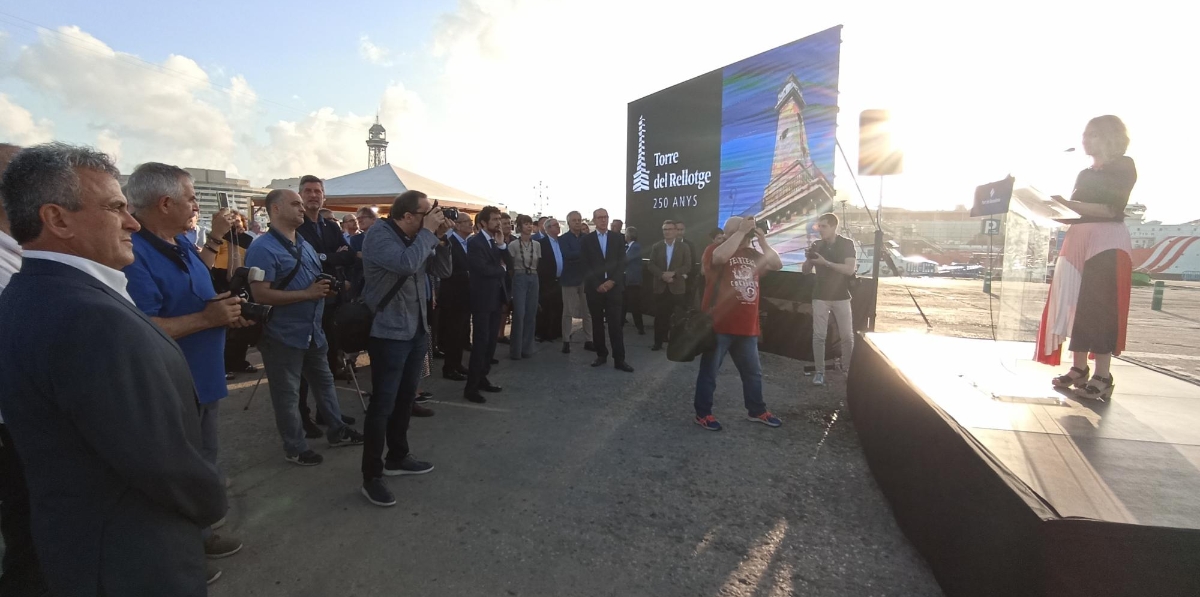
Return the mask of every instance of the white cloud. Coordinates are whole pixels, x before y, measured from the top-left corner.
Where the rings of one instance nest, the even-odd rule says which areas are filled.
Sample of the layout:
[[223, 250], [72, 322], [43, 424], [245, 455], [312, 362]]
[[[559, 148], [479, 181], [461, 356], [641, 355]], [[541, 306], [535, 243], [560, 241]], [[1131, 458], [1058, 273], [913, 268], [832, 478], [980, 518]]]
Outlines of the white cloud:
[[104, 129], [99, 132], [96, 139], [96, 148], [108, 154], [114, 161], [119, 163], [123, 157], [122, 152], [122, 141], [119, 136], [109, 129]]
[[363, 59], [372, 64], [385, 67], [393, 65], [390, 59], [391, 51], [387, 48], [377, 45], [370, 40], [368, 35], [364, 34], [360, 37], [359, 54]]
[[35, 120], [31, 112], [13, 101], [8, 95], [0, 92], [0, 141], [25, 146], [46, 142], [52, 140], [54, 135], [54, 124], [49, 120], [44, 118]]
[[69, 110], [84, 115], [95, 128], [108, 130], [108, 135], [139, 143], [128, 157], [138, 160], [150, 159], [206, 167], [220, 167], [227, 164], [234, 149], [234, 134], [225, 114], [213, 102], [219, 95], [210, 88], [208, 74], [188, 57], [172, 55], [156, 66], [142, 62], [132, 55], [113, 50], [108, 45], [76, 27], [61, 27], [56, 32], [40, 31], [38, 42], [22, 48], [11, 72], [35, 90], [58, 101]]

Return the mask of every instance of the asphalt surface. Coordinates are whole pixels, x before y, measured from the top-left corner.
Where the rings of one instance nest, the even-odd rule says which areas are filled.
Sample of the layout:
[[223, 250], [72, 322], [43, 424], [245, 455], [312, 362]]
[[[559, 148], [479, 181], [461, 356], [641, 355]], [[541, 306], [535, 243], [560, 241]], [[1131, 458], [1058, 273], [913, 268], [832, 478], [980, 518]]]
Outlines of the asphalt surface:
[[[827, 387], [815, 389], [801, 373], [801, 363], [764, 354], [765, 394], [770, 409], [785, 421], [777, 430], [746, 420], [737, 371], [727, 362], [719, 379], [715, 413], [726, 428], [714, 434], [693, 424], [691, 402], [698, 363], [671, 364], [628, 325], [628, 360], [638, 370], [632, 374], [587, 366], [593, 355], [576, 343], [570, 356], [559, 353], [560, 344], [539, 344], [532, 360], [500, 362], [491, 378], [506, 389], [479, 407], [461, 399], [462, 384], [431, 377], [423, 387], [435, 393], [433, 419], [415, 419], [410, 438], [415, 455], [436, 465], [430, 475], [385, 479], [400, 503], [391, 509], [372, 506], [358, 493], [361, 448], [330, 448], [320, 439], [313, 445], [326, 459], [321, 466], [305, 468], [286, 463], [274, 427], [265, 379], [248, 411], [242, 410], [257, 376], [241, 375], [222, 408], [222, 461], [232, 478], [230, 522], [219, 533], [239, 536], [247, 545], [241, 553], [217, 562], [225, 574], [210, 590], [212, 596], [528, 595], [865, 596], [942, 594], [926, 566], [901, 534], [868, 469], [844, 409], [844, 376], [831, 373]], [[353, 390], [339, 390], [344, 413], [361, 418], [363, 411]]]

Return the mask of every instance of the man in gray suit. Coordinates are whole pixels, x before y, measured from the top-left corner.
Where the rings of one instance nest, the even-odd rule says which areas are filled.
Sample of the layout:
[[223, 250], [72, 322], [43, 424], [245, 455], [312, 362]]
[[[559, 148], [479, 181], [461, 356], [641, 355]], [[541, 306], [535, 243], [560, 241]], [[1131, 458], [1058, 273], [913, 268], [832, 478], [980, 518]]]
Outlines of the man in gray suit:
[[110, 595], [206, 595], [205, 559], [200, 531], [225, 515], [227, 499], [216, 470], [201, 454], [196, 391], [187, 361], [177, 344], [133, 305], [120, 270], [134, 261], [131, 236], [140, 226], [129, 213], [117, 179], [118, 171], [107, 156], [89, 149], [51, 143], [24, 150], [13, 159], [3, 176], [4, 200], [14, 239], [23, 246], [23, 265], [0, 297], [0, 316], [5, 332], [0, 339], [0, 408], [25, 468], [31, 501], [33, 538], [51, 593], [59, 597]]
[[656, 351], [661, 350], [663, 343], [668, 341], [671, 316], [677, 310], [686, 306], [688, 281], [692, 268], [693, 257], [690, 246], [677, 238], [676, 222], [667, 219], [662, 226], [663, 239], [652, 247], [648, 268], [652, 275], [655, 312], [654, 327], [654, 342], [650, 350]]

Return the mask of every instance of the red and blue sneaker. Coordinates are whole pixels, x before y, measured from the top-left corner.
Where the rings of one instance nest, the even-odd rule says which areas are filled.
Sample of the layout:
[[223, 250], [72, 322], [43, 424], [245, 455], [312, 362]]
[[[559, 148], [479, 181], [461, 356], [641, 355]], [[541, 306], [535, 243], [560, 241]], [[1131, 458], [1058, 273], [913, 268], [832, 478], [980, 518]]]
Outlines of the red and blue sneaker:
[[748, 420], [763, 423], [770, 427], [781, 427], [782, 421], [768, 411], [766, 411], [761, 414], [756, 416], [748, 415]]
[[718, 431], [722, 429], [721, 425], [712, 414], [702, 417], [696, 416], [694, 420], [696, 423], [705, 429], [712, 431]]

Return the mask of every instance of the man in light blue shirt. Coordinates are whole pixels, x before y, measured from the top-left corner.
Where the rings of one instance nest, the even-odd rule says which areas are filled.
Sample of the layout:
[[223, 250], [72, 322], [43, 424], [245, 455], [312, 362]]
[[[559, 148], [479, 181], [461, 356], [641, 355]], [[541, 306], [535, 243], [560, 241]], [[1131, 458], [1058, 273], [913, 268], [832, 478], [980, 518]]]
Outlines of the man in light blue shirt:
[[359, 445], [364, 442], [363, 436], [343, 422], [327, 357], [328, 345], [321, 325], [325, 299], [333, 294], [329, 280], [317, 279], [323, 270], [315, 249], [296, 232], [305, 219], [304, 204], [297, 192], [278, 188], [267, 195], [265, 203], [271, 222], [269, 231], [255, 240], [247, 251], [246, 266], [260, 268], [265, 272], [264, 281], [252, 283], [252, 293], [256, 302], [275, 306], [258, 347], [263, 359], [275, 413], [276, 424], [284, 442], [285, 456], [288, 461], [304, 466], [319, 465], [324, 458], [308, 447], [299, 412], [299, 387], [301, 375], [309, 381], [319, 410], [328, 426], [327, 436], [331, 446]]

